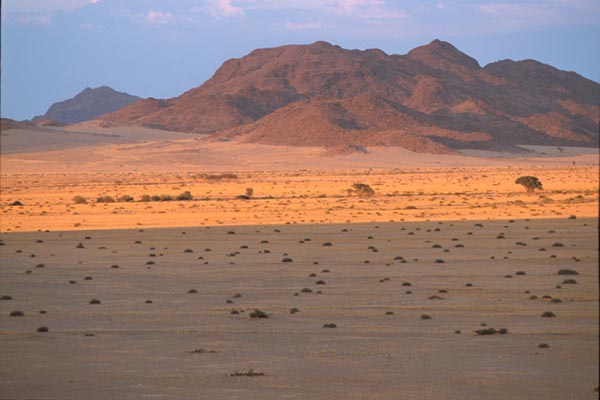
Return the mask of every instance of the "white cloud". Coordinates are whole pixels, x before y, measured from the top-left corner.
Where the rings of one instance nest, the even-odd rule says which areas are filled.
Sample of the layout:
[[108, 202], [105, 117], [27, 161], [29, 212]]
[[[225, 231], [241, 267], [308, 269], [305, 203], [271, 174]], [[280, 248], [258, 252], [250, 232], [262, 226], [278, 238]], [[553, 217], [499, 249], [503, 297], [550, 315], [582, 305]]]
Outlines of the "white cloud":
[[219, 13], [225, 17], [231, 17], [240, 16], [244, 15], [244, 10], [240, 7], [232, 5], [232, 0], [217, 0], [217, 9]]
[[306, 30], [320, 29], [324, 27], [325, 25], [320, 22], [316, 22], [296, 23], [288, 21], [284, 23], [284, 27], [289, 30], [297, 31]]
[[384, 5], [384, 0], [336, 0], [332, 5], [332, 7], [336, 12], [344, 14], [349, 14], [354, 13], [361, 10], [370, 8], [375, 7], [380, 7]]
[[174, 15], [170, 12], [165, 12], [150, 10], [147, 12], [140, 15], [141, 19], [145, 22], [149, 24], [156, 25], [164, 25], [173, 22], [175, 19]]
[[217, 19], [233, 17], [240, 17], [245, 15], [245, 11], [241, 6], [233, 4], [233, 0], [207, 0], [204, 5], [191, 7], [188, 12], [194, 13], [198, 12], [210, 14], [212, 17]]

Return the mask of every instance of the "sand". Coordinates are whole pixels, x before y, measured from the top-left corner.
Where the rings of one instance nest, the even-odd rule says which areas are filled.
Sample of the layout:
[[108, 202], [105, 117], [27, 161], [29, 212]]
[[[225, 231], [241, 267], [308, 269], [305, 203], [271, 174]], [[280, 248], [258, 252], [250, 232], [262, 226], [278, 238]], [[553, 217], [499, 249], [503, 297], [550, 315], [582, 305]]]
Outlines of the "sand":
[[[368, 153], [328, 156], [323, 148], [295, 148], [206, 141], [202, 136], [127, 127], [84, 124], [66, 129], [2, 132], [0, 215], [0, 299], [0, 334], [0, 398], [13, 399], [190, 399], [368, 398], [373, 399], [596, 399], [598, 383], [598, 215], [599, 167], [597, 149], [531, 147], [520, 155], [471, 151], [442, 156], [418, 154], [395, 148], [368, 148]], [[514, 181], [522, 175], [537, 175], [545, 189], [530, 194]], [[142, 195], [176, 195], [190, 191], [193, 201], [140, 202]], [[347, 191], [357, 182], [371, 185], [375, 196], [361, 197]], [[98, 203], [99, 196], [118, 197], [131, 195], [133, 202]], [[509, 333], [480, 336], [474, 331], [492, 327]], [[271, 317], [257, 320], [248, 317], [257, 308]], [[578, 276], [557, 275], [564, 268], [577, 270]], [[23, 311], [24, 317], [10, 317], [12, 311]], [[252, 188], [250, 199], [239, 198]], [[549, 310], [556, 318], [540, 317]], [[75, 195], [87, 203], [75, 204]]]
[[[2, 350], [0, 398], [122, 399], [141, 398], [279, 399], [283, 398], [470, 399], [593, 399], [598, 382], [598, 232], [597, 219], [558, 219], [311, 225], [283, 225], [130, 230], [61, 231], [2, 234], [0, 295], [12, 295], [12, 300], [0, 300], [0, 346]], [[484, 325], [509, 330], [505, 335], [478, 336], [474, 332]], [[271, 317], [253, 320], [248, 314], [257, 307]], [[578, 276], [557, 276], [560, 268], [576, 269]], [[229, 376], [251, 370], [264, 376]], [[24, 317], [8, 317], [13, 310], [24, 311]], [[545, 311], [552, 311], [557, 318], [540, 318]], [[578, 284], [561, 284], [565, 278], [574, 278]], [[49, 333], [36, 333], [39, 326], [48, 326]], [[90, 299], [99, 299], [101, 304], [89, 304]], [[332, 322], [337, 328], [322, 328]], [[294, 262], [281, 262], [287, 256]]]

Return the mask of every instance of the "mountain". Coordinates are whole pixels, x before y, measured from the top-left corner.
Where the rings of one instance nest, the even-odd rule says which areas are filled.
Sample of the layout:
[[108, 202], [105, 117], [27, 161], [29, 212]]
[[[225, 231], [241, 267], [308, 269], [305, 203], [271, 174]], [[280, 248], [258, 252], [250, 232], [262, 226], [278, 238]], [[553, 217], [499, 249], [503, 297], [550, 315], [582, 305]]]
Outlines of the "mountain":
[[36, 123], [41, 120], [53, 120], [59, 123], [66, 124], [76, 123], [94, 119], [104, 114], [114, 112], [141, 99], [139, 97], [116, 91], [107, 86], [102, 86], [94, 89], [88, 87], [74, 97], [58, 103], [54, 103], [43, 116], [33, 117], [32, 122]]
[[212, 134], [214, 140], [231, 140], [280, 145], [313, 146], [400, 146], [416, 151], [441, 153], [460, 148], [477, 148], [497, 150], [515, 150], [515, 145], [526, 144], [565, 146], [599, 146], [598, 113], [600, 85], [575, 73], [562, 71], [533, 60], [518, 61], [504, 60], [481, 67], [477, 61], [446, 42], [435, 40], [429, 44], [414, 49], [405, 55], [389, 55], [380, 50], [348, 50], [323, 42], [256, 50], [241, 58], [226, 61], [206, 83], [175, 98], [142, 100], [100, 118], [108, 121], [146, 125], [172, 130]]

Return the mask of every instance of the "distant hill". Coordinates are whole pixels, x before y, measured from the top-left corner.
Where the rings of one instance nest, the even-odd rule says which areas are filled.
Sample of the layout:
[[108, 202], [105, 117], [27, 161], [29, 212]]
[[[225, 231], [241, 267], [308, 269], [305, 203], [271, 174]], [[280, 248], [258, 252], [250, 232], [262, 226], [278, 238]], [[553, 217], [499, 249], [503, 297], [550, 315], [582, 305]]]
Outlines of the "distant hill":
[[565, 72], [533, 60], [518, 61], [504, 60], [481, 67], [476, 60], [458, 50], [451, 43], [435, 40], [429, 44], [416, 48], [405, 55], [389, 55], [380, 50], [348, 50], [323, 42], [256, 50], [244, 57], [226, 61], [206, 83], [175, 98], [163, 100], [149, 99], [136, 102], [115, 112], [102, 116], [102, 120], [153, 126], [171, 130], [212, 134], [215, 139], [282, 145], [360, 148], [367, 146], [399, 146], [422, 152], [444, 153], [459, 148], [474, 148], [509, 151], [519, 144], [565, 146], [599, 146], [598, 124], [600, 85], [573, 72]]
[[35, 129], [36, 127], [35, 125], [29, 122], [23, 121], [16, 121], [12, 119], [6, 118], [0, 118], [0, 130], [5, 131], [5, 130], [16, 129]]
[[71, 124], [94, 119], [102, 115], [116, 111], [140, 99], [139, 97], [116, 91], [107, 86], [102, 86], [94, 89], [88, 87], [74, 97], [61, 102], [54, 103], [43, 116], [38, 116], [32, 119], [32, 122], [36, 123], [41, 120], [53, 120], [63, 124]]

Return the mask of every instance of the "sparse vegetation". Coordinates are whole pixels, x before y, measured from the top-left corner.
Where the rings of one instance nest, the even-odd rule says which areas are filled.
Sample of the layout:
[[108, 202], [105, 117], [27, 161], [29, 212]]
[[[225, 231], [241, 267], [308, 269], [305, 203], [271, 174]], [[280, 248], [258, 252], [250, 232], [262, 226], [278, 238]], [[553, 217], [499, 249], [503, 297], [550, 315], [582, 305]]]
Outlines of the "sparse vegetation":
[[73, 197], [73, 202], [76, 204], [87, 204], [87, 200], [83, 197], [79, 195], [77, 195]]
[[99, 196], [96, 200], [97, 203], [114, 203], [115, 201], [113, 197], [109, 195], [102, 195], [104, 196]]
[[25, 315], [24, 312], [17, 310], [10, 312], [9, 316], [12, 317], [23, 317]]
[[568, 269], [560, 269], [557, 274], [560, 275], [579, 275], [579, 274], [576, 270]]
[[349, 194], [353, 194], [358, 196], [361, 197], [368, 197], [373, 196], [375, 195], [375, 191], [369, 185], [362, 183], [354, 183], [348, 191]]
[[549, 311], [544, 312], [541, 316], [543, 318], [555, 318], [556, 316], [553, 312]]
[[259, 309], [255, 309], [249, 314], [250, 318], [256, 318], [260, 319], [265, 318], [269, 318], [269, 314]]
[[537, 177], [533, 176], [520, 176], [515, 182], [516, 184], [520, 184], [521, 185], [525, 188], [528, 193], [532, 193], [536, 190], [541, 190], [543, 189], [542, 184]]

